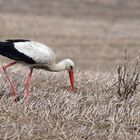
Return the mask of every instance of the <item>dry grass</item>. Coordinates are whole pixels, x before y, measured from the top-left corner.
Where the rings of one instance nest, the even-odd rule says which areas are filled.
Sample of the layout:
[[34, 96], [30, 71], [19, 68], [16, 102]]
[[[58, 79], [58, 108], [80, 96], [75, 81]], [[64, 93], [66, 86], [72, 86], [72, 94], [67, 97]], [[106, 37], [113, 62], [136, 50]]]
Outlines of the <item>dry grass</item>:
[[[52, 73], [41, 71], [35, 71], [31, 86], [31, 94], [29, 103], [25, 103], [21, 100], [19, 103], [14, 103], [12, 94], [8, 83], [2, 80], [4, 78], [2, 72], [0, 75], [0, 93], [1, 97], [0, 104], [0, 139], [18, 140], [27, 140], [31, 139], [36, 140], [40, 139], [55, 140], [59, 140], [63, 139], [70, 140], [119, 140], [140, 140], [140, 119], [139, 64], [121, 65], [123, 59], [124, 49], [127, 48], [128, 52], [128, 59], [134, 58], [138, 55], [140, 43], [140, 27], [139, 10], [140, 4], [139, 0], [132, 1], [130, 0], [125, 1], [111, 0], [62, 0], [61, 1], [53, 0], [0, 0], [0, 40], [4, 40], [8, 38], [25, 38], [30, 39], [44, 43], [51, 47], [55, 50], [57, 61], [68, 57], [74, 60], [76, 73], [76, 84], [77, 90], [75, 94], [70, 91], [68, 76], [66, 72], [58, 73]], [[24, 96], [25, 92], [25, 81], [28, 69], [20, 65], [14, 67], [17, 69], [10, 68], [8, 73], [15, 83], [19, 96]], [[0, 65], [10, 61], [0, 57]], [[117, 71], [117, 65], [120, 65], [119, 69]]]
[[[96, 73], [89, 71], [84, 72], [77, 70], [75, 74], [76, 78], [76, 85], [77, 89], [76, 93], [72, 93], [69, 86], [68, 77], [67, 73], [64, 72], [60, 73], [54, 73], [50, 74], [49, 72], [39, 70], [35, 70], [32, 81], [31, 94], [30, 98], [29, 103], [26, 103], [21, 100], [19, 103], [14, 103], [11, 95], [10, 88], [6, 81], [1, 81], [1, 91], [5, 96], [2, 97], [0, 101], [0, 138], [3, 139], [46, 139], [51, 140], [53, 139], [58, 140], [62, 139], [73, 140], [94, 140], [117, 139], [121, 140], [128, 139], [140, 139], [140, 115], [139, 106], [140, 102], [139, 93], [139, 85], [137, 85], [137, 89], [133, 95], [126, 99], [124, 98], [119, 99], [118, 85], [111, 86], [118, 81], [117, 70], [115, 74], [96, 72]], [[10, 77], [12, 78], [17, 87], [19, 95], [23, 95], [24, 91], [25, 76], [28, 70], [29, 69], [19, 66], [16, 71], [12, 69], [9, 72]], [[128, 80], [129, 78], [124, 80]]]

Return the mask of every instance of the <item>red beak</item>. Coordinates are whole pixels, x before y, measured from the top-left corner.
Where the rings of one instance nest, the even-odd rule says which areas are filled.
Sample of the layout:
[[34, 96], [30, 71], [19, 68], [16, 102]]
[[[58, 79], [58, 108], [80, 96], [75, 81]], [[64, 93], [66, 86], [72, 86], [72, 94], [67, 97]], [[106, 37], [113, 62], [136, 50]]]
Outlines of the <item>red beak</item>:
[[74, 83], [74, 74], [73, 70], [70, 70], [69, 72], [69, 76], [72, 89], [73, 92], [75, 90]]

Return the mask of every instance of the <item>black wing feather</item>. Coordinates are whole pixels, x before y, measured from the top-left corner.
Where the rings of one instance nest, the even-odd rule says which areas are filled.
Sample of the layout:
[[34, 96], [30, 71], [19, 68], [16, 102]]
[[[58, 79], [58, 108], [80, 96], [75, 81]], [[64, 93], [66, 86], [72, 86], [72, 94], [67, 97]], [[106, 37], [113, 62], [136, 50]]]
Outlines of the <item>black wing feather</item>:
[[20, 61], [30, 64], [35, 64], [36, 63], [33, 59], [28, 56], [26, 56], [26, 55], [22, 53], [17, 50], [16, 49], [14, 46], [14, 45], [13, 41], [9, 41], [7, 42], [0, 42], [0, 55], [7, 57], [13, 60]]

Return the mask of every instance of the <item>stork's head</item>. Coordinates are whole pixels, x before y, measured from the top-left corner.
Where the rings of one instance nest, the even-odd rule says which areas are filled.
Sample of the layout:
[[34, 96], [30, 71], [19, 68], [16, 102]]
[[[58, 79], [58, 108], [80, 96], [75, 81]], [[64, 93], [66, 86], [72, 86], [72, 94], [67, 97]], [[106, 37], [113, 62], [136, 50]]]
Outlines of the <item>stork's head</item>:
[[56, 64], [54, 63], [48, 66], [48, 63], [46, 66], [46, 70], [57, 72], [67, 70], [69, 74], [70, 81], [73, 92], [75, 90], [74, 83], [74, 62], [70, 59], [65, 59]]
[[64, 61], [65, 65], [65, 69], [68, 71], [69, 71], [73, 70], [74, 66], [74, 62], [70, 59], [65, 59]]
[[64, 61], [65, 65], [65, 69], [68, 71], [71, 85], [73, 92], [75, 90], [74, 83], [74, 62], [70, 59], [65, 59]]

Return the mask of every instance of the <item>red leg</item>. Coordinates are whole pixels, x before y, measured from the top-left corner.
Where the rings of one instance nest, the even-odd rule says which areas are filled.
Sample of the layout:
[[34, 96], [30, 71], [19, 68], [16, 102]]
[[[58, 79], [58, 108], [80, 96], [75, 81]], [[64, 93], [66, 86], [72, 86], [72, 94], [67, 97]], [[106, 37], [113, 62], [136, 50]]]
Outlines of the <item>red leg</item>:
[[30, 93], [30, 84], [32, 76], [33, 71], [33, 67], [32, 69], [31, 67], [30, 72], [27, 79], [26, 84], [26, 88], [27, 92], [25, 97], [26, 101], [28, 97], [29, 97]]
[[15, 64], [16, 64], [15, 60], [14, 62], [8, 64], [2, 67], [4, 69], [6, 69], [11, 66]]
[[0, 71], [3, 72], [3, 68], [0, 68]]
[[7, 68], [17, 63], [15, 62], [11, 62], [13, 63], [10, 63], [2, 67], [3, 70], [9, 83], [10, 83], [13, 93], [14, 97], [15, 95], [16, 97], [17, 93], [13, 84], [8, 75], [6, 71]]

